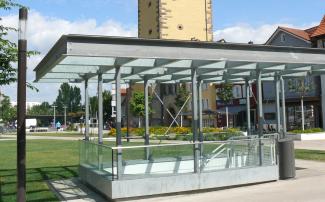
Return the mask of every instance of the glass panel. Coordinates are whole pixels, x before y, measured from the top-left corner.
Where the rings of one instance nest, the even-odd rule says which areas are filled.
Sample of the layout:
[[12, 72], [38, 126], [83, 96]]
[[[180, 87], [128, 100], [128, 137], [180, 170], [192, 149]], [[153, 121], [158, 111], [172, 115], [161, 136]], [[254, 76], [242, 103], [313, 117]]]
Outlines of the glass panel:
[[[96, 171], [99, 175], [108, 176], [113, 180], [128, 179], [134, 179], [152, 177], [170, 176], [190, 173], [194, 173], [194, 153], [195, 143], [159, 145], [120, 147], [115, 147], [111, 148], [104, 145], [100, 145], [90, 142], [80, 141], [80, 165]], [[275, 138], [270, 136], [266, 138], [259, 139], [254, 136], [251, 137], [238, 137], [228, 141], [221, 141], [197, 143], [199, 149], [198, 164], [201, 172], [214, 172], [227, 169], [238, 169], [261, 166], [259, 162], [262, 162], [262, 166], [276, 165], [276, 155]]]
[[[123, 179], [131, 179], [149, 177], [154, 177], [167, 176], [188, 173], [193, 173], [194, 169], [193, 144], [188, 144], [184, 145], [178, 144], [180, 145], [158, 145], [147, 147], [137, 146], [139, 147], [126, 147], [121, 149], [122, 153], [122, 168], [119, 169], [121, 173], [120, 176]], [[114, 170], [116, 170], [115, 166], [117, 165], [117, 148], [114, 151]]]
[[112, 149], [106, 146], [102, 145], [98, 145], [98, 144], [87, 141], [80, 141], [79, 148], [80, 155], [79, 159], [79, 163], [80, 165], [93, 170], [100, 171], [99, 174], [110, 176], [112, 175]]

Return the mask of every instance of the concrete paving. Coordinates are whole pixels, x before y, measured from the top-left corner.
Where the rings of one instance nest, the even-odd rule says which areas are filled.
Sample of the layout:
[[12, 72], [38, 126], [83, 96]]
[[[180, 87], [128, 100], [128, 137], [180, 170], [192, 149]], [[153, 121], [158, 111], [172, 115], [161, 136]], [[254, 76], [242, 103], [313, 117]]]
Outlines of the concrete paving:
[[99, 195], [94, 192], [81, 183], [78, 179], [74, 178], [75, 179], [66, 180], [50, 181], [48, 182], [49, 186], [54, 192], [58, 198], [62, 201], [75, 202], [103, 202], [107, 201]]
[[325, 202], [325, 163], [314, 162], [310, 161], [297, 160], [296, 164], [298, 168], [297, 173], [297, 178], [291, 180], [274, 182], [250, 186], [222, 190], [195, 194], [185, 194], [173, 196], [151, 198], [147, 199], [135, 200], [139, 202], [168, 202], [172, 201], [183, 202], [194, 202], [198, 201], [211, 202], [219, 201], [226, 202], [275, 202]]
[[[290, 180], [273, 182], [262, 184], [241, 187], [207, 192], [189, 194], [191, 193], [185, 193], [177, 195], [164, 196], [132, 200], [128, 201], [147, 202], [169, 202], [173, 201], [180, 202], [195, 202], [199, 201], [210, 202], [220, 201], [225, 202], [303, 202], [325, 202], [325, 163], [319, 162], [300, 160], [296, 160], [297, 172], [297, 178]], [[52, 182], [50, 184], [62, 201], [76, 201], [80, 202], [99, 201], [105, 201], [102, 197], [96, 194], [85, 186], [75, 179], [70, 180], [63, 180]]]
[[295, 148], [298, 149], [316, 150], [321, 150], [325, 151], [325, 140], [311, 140], [307, 141], [295, 141]]

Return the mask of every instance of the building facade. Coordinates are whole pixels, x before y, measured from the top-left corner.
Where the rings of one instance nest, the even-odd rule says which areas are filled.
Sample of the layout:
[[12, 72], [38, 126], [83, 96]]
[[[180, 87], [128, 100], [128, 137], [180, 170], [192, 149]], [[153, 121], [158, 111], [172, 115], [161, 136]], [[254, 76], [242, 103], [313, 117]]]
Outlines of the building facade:
[[[158, 39], [181, 40], [204, 41], [213, 41], [212, 20], [212, 1], [210, 0], [138, 0], [138, 37], [141, 38]], [[174, 103], [181, 84], [169, 84], [157, 83], [152, 85], [149, 91], [153, 99], [152, 98], [151, 106], [153, 110], [151, 117], [151, 125], [170, 125], [173, 121], [173, 116], [175, 118], [181, 108]], [[208, 111], [216, 111], [216, 101], [215, 85], [203, 85], [202, 97], [203, 99], [203, 110]], [[215, 117], [210, 115], [205, 115], [203, 121], [205, 126], [213, 126], [216, 124]], [[143, 84], [134, 84], [130, 86], [130, 92], [143, 91]], [[176, 122], [180, 125], [181, 122], [185, 125], [189, 125], [191, 123], [186, 119], [186, 115], [184, 115], [182, 121], [179, 116]], [[138, 121], [136, 117], [131, 118], [131, 125], [135, 126]], [[187, 102], [186, 110], [187, 112], [191, 111], [191, 104]], [[182, 114], [190, 114], [186, 112]]]
[[[288, 130], [299, 129], [302, 127], [302, 113], [300, 100], [302, 95], [304, 98], [304, 106], [305, 128], [325, 127], [324, 119], [325, 117], [325, 76], [311, 76], [304, 79], [305, 83], [311, 86], [311, 89], [303, 95], [295, 90], [290, 88], [295, 81], [286, 80], [286, 90], [287, 122]], [[274, 34], [270, 37], [265, 45], [284, 46], [302, 47], [313, 48], [325, 48], [325, 15], [319, 25], [305, 30], [285, 27], [278, 27]], [[275, 114], [274, 96], [269, 96], [273, 93], [264, 93], [274, 91], [274, 83], [270, 82], [264, 82], [263, 87], [264, 109], [265, 113]], [[275, 119], [271, 119], [270, 122], [275, 122]]]

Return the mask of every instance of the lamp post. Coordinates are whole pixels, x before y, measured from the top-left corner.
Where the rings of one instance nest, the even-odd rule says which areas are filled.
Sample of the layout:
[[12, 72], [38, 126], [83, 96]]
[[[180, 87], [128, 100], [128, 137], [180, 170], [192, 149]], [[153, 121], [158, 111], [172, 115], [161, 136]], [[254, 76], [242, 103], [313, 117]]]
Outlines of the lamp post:
[[52, 107], [54, 112], [53, 117], [53, 124], [54, 122], [53, 126], [55, 129], [56, 121], [56, 107], [58, 106], [54, 105]]
[[63, 106], [64, 110], [64, 125], [66, 128], [66, 114], [67, 106]]
[[19, 18], [18, 41], [18, 76], [17, 99], [17, 106], [18, 104], [17, 113], [17, 202], [26, 202], [26, 127], [25, 123], [26, 115], [26, 73], [27, 65], [26, 67], [27, 59], [27, 41], [26, 37], [27, 25], [27, 20], [28, 12], [27, 8], [21, 8], [19, 11]]

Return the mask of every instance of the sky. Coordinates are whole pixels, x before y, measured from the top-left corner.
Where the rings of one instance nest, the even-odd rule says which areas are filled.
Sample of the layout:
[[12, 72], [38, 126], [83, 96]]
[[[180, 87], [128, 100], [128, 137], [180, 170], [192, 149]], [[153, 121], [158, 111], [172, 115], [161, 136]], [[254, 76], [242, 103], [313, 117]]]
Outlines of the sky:
[[[119, 36], [137, 36], [137, 0], [24, 0], [17, 0], [17, 2], [29, 7], [28, 44], [30, 50], [35, 50], [40, 51], [40, 55], [29, 58], [28, 63], [28, 73], [27, 78], [31, 83], [35, 78], [35, 73], [32, 71], [62, 34], [89, 34]], [[254, 43], [265, 43], [278, 26], [285, 26], [299, 28], [307, 28], [317, 25], [325, 14], [325, 0], [217, 0], [213, 0], [213, 22], [214, 40], [224, 39], [230, 42], [246, 43], [249, 41], [254, 41]], [[31, 102], [37, 102], [48, 101], [51, 103], [56, 99], [59, 84], [34, 84], [40, 90], [38, 93], [30, 90], [27, 93], [27, 100]], [[18, 21], [17, 8], [10, 11], [0, 11], [1, 23], [8, 26], [17, 27]], [[16, 84], [0, 88], [0, 91], [10, 96], [12, 101], [16, 101]], [[9, 39], [16, 40], [16, 34], [11, 32]], [[91, 86], [92, 96], [96, 91], [96, 85]], [[104, 88], [109, 89], [108, 84]], [[80, 84], [79, 88], [84, 88]]]

